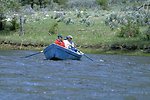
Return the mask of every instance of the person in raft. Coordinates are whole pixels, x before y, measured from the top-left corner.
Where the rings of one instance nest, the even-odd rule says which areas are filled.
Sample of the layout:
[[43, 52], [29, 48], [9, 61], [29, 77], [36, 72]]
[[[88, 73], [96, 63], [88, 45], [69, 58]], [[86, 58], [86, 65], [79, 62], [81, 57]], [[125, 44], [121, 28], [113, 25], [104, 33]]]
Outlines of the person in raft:
[[58, 35], [58, 39], [55, 40], [55, 44], [59, 45], [60, 46], [65, 47], [65, 43], [64, 43], [62, 35]]
[[73, 41], [72, 42], [73, 37], [70, 35], [68, 35], [64, 41], [65, 45], [66, 48], [69, 49], [70, 49], [76, 52], [78, 51], [76, 47], [75, 49], [75, 45]]

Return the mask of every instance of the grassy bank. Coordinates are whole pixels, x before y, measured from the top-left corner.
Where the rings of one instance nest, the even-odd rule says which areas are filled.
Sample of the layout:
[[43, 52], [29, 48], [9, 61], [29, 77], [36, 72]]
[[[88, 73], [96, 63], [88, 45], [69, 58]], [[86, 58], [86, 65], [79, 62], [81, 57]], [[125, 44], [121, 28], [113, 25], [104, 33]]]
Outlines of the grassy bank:
[[[57, 37], [57, 34], [55, 34], [49, 35], [49, 31], [51, 28], [53, 24], [57, 23], [58, 25], [57, 29], [58, 34], [62, 34], [64, 37], [68, 35], [72, 35], [73, 37], [74, 42], [78, 45], [78, 48], [86, 52], [91, 53], [119, 53], [127, 53], [130, 49], [134, 48], [135, 45], [136, 49], [131, 50], [132, 51], [138, 50], [138, 53], [145, 48], [149, 47], [149, 41], [145, 41], [141, 40], [142, 39], [138, 37], [128, 38], [123, 38], [117, 37], [117, 29], [112, 30], [111, 28], [105, 25], [104, 19], [108, 16], [109, 12], [105, 11], [101, 11], [99, 12], [99, 16], [94, 15], [95, 12], [89, 11], [91, 12], [87, 12], [91, 15], [87, 19], [91, 21], [90, 26], [85, 23], [80, 23], [80, 21], [84, 18], [77, 18], [75, 14], [75, 12], [70, 12], [65, 16], [66, 20], [67, 21], [70, 17], [73, 22], [68, 24], [65, 22], [57, 20], [51, 17], [54, 15], [54, 12], [49, 12], [47, 13], [48, 17], [40, 13], [42, 12], [37, 12], [36, 15], [36, 20], [34, 17], [35, 21], [29, 18], [24, 26], [25, 33], [23, 36], [19, 36], [19, 30], [17, 31], [11, 31], [11, 32], [4, 30], [6, 31], [0, 31], [0, 37], [1, 49], [7, 48], [8, 49], [12, 49], [10, 48], [17, 49], [35, 49], [37, 50], [42, 49], [46, 46], [54, 42], [54, 41]], [[32, 17], [29, 14], [28, 17]], [[142, 31], [145, 28], [141, 28]], [[124, 46], [128, 47], [128, 48], [124, 48]], [[135, 53], [131, 53], [136, 55], [138, 55]], [[122, 52], [118, 51], [118, 50], [122, 50], [120, 51]], [[126, 52], [123, 52], [121, 51], [125, 51]], [[129, 48], [129, 50], [124, 49], [128, 49]]]

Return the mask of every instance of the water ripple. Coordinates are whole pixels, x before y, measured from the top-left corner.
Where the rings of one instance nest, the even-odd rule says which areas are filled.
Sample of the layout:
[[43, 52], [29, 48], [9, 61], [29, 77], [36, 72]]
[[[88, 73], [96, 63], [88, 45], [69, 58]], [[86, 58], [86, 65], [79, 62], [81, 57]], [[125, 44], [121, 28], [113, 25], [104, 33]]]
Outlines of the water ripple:
[[0, 96], [1, 100], [17, 100], [21, 100], [19, 99], [26, 100], [111, 100], [149, 100], [150, 96], [150, 65], [149, 61], [150, 57], [134, 56], [112, 55], [98, 55], [89, 54], [88, 56], [93, 57], [91, 58], [95, 60], [93, 62], [88, 60], [89, 59], [82, 58], [81, 61], [72, 60], [56, 61], [44, 60], [44, 55], [42, 54], [35, 56], [27, 58], [19, 58], [36, 52], [37, 51], [16, 51], [10, 50], [12, 51], [0, 51]]

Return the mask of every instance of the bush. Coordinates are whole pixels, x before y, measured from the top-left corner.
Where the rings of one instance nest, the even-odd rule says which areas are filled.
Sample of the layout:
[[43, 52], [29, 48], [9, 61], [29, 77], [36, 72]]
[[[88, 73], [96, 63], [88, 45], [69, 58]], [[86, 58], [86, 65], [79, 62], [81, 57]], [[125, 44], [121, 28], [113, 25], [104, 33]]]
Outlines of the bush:
[[108, 10], [108, 0], [96, 0], [97, 4], [103, 7], [101, 8], [104, 10]]
[[134, 23], [129, 20], [128, 19], [128, 23], [124, 25], [122, 25], [118, 33], [120, 34], [117, 36], [122, 37], [135, 37], [140, 34], [140, 32], [139, 25]]
[[65, 3], [69, 0], [53, 0], [53, 2], [58, 3], [60, 5], [65, 5]]
[[58, 32], [58, 23], [56, 22], [54, 22], [50, 28], [49, 31], [50, 36], [52, 34], [57, 34]]
[[19, 23], [17, 22], [17, 18], [18, 17], [14, 16], [11, 21], [12, 26], [11, 26], [10, 30], [15, 31], [19, 28]]
[[148, 28], [144, 33], [144, 40], [150, 40], [150, 25]]

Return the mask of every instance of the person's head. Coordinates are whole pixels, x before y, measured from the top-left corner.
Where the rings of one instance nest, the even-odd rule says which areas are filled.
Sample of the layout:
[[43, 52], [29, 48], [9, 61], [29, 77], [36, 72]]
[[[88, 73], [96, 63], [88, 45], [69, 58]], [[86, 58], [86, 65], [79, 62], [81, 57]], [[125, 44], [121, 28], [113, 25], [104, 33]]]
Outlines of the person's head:
[[68, 41], [70, 41], [74, 38], [70, 35], [69, 35], [66, 37]]
[[62, 35], [58, 35], [58, 39], [63, 40], [63, 36]]

